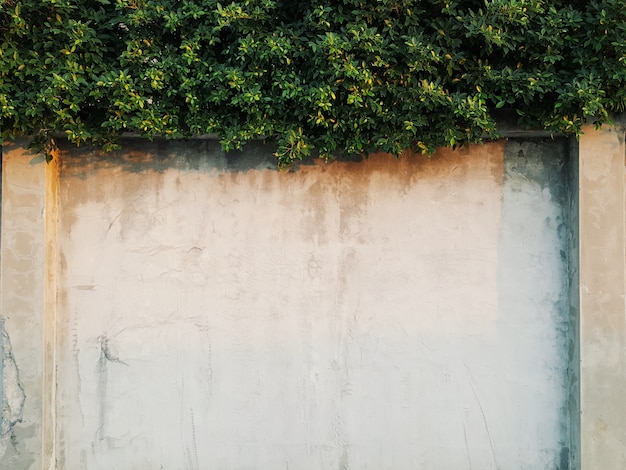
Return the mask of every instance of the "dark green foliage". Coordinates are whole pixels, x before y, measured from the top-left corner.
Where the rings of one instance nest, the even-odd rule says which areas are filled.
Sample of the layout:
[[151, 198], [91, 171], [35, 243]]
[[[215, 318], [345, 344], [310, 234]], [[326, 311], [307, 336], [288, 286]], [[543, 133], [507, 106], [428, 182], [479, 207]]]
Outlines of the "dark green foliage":
[[285, 165], [316, 150], [326, 159], [334, 154], [382, 151], [397, 153], [409, 147], [427, 153], [439, 146], [477, 141], [496, 132], [491, 112], [499, 107], [516, 111], [523, 125], [576, 133], [584, 122], [606, 123], [611, 112], [626, 108], [626, 1], [606, 0], [578, 1], [508, 0], [473, 1], [369, 0], [242, 0], [233, 2], [209, 0], [0, 0], [0, 124], [3, 138], [36, 132], [44, 146], [51, 132], [65, 132], [72, 143], [95, 142], [112, 149], [119, 134], [129, 131], [174, 137], [216, 133], [225, 149], [238, 148], [253, 137], [276, 139], [278, 164]]

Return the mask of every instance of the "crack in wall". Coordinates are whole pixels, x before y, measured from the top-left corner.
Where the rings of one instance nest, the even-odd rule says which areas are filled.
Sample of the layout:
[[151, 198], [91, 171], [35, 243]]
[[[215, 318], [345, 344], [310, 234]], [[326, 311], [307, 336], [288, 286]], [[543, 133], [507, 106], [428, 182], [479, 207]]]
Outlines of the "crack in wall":
[[97, 431], [97, 440], [105, 440], [107, 436], [107, 415], [106, 411], [107, 405], [108, 379], [108, 368], [110, 363], [114, 363], [128, 366], [128, 364], [121, 360], [111, 349], [109, 342], [109, 338], [106, 334], [102, 334], [98, 339], [100, 347], [100, 357], [98, 363], [98, 374], [99, 378], [98, 382], [99, 408], [99, 425]]
[[26, 395], [19, 377], [19, 370], [13, 354], [10, 338], [5, 328], [5, 319], [0, 317], [0, 401], [2, 408], [0, 415], [0, 458], [4, 457], [9, 445], [16, 446], [14, 431], [14, 427], [22, 421]]

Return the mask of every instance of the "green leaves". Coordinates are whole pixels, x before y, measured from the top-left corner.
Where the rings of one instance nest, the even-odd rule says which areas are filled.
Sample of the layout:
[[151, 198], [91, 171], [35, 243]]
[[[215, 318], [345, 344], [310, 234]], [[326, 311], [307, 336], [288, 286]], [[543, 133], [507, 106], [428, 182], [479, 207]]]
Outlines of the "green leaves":
[[277, 142], [277, 162], [282, 167], [317, 150], [324, 159], [340, 153], [383, 151], [397, 154], [408, 147], [428, 154], [441, 145], [455, 146], [496, 135], [491, 111], [502, 108], [518, 111], [521, 124], [574, 133], [586, 122], [608, 122], [610, 112], [626, 110], [626, 1], [604, 0], [577, 2], [534, 0], [437, 0], [429, 2], [418, 0], [305, 0], [297, 3], [290, 0], [15, 0], [0, 2], [0, 126], [3, 137], [39, 132], [42, 149], [48, 145], [50, 132], [64, 132], [73, 143], [96, 143], [107, 149], [114, 148], [117, 136], [127, 130], [150, 136], [182, 137], [197, 134], [216, 134], [225, 149], [238, 148], [251, 139], [261, 137]]

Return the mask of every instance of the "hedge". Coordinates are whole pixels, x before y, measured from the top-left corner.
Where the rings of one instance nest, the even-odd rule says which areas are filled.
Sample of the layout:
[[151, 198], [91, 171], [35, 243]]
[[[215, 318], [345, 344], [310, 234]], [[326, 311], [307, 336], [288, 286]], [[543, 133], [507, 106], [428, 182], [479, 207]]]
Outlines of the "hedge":
[[496, 136], [494, 110], [503, 109], [517, 114], [520, 125], [576, 134], [586, 122], [601, 125], [626, 108], [626, 1], [454, 0], [239, 0], [0, 0], [0, 127], [3, 139], [35, 134], [34, 144], [49, 151], [53, 135], [64, 132], [72, 143], [98, 144], [105, 150], [116, 148], [120, 134], [136, 131], [149, 138], [159, 135], [174, 138], [210, 134], [217, 136], [225, 150], [240, 148], [245, 142], [259, 137], [277, 142], [277, 163], [282, 167], [314, 151], [325, 159], [336, 155], [380, 151], [398, 154], [408, 147], [426, 154], [441, 146], [455, 146]]

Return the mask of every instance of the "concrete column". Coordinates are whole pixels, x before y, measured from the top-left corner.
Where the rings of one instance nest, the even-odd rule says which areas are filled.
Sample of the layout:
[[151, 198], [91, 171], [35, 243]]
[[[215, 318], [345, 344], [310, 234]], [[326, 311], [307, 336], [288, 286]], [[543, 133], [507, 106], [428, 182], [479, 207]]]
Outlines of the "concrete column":
[[626, 358], [625, 273], [625, 177], [624, 166], [625, 154], [623, 129], [608, 126], [598, 131], [589, 126], [580, 140], [579, 152], [580, 278], [580, 354], [581, 466], [583, 470], [626, 468]]
[[2, 355], [0, 361], [2, 380], [2, 402], [0, 422], [0, 468], [13, 469], [42, 469], [42, 441], [43, 383], [44, 357], [43, 350], [45, 279], [45, 245], [46, 163], [26, 149], [27, 141], [18, 141], [4, 146], [2, 168], [2, 220], [0, 246], [0, 338]]

